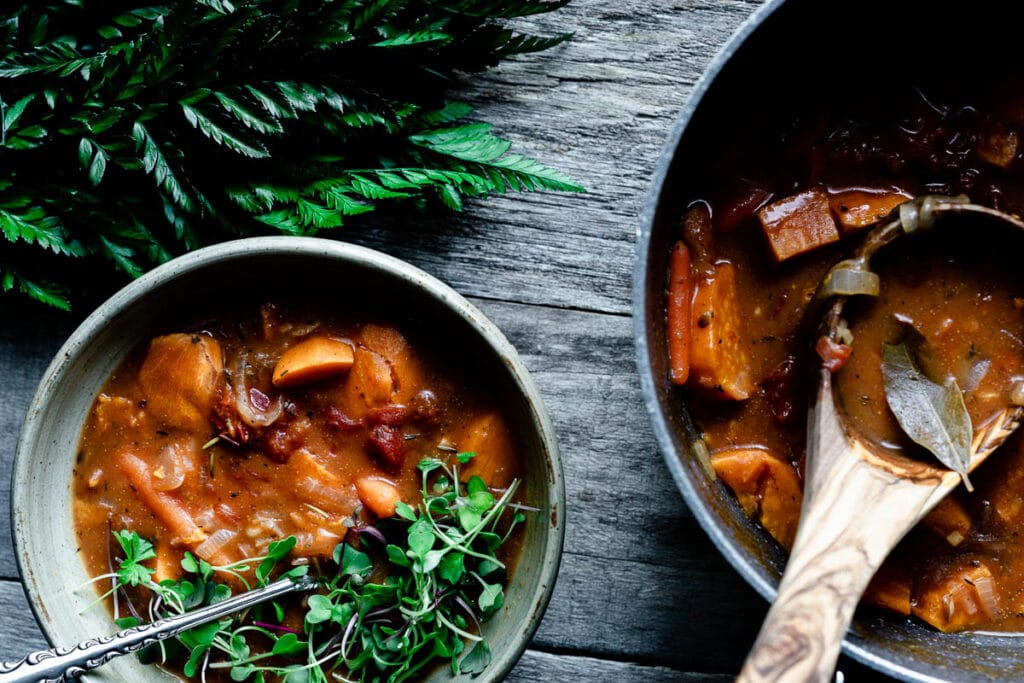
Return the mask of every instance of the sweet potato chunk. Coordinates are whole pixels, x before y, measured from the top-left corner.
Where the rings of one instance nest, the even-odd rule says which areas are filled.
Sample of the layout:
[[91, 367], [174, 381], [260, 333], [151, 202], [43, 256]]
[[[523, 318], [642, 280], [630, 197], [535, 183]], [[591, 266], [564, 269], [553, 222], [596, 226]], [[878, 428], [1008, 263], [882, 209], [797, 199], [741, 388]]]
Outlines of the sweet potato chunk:
[[953, 546], [957, 546], [966, 538], [972, 527], [971, 520], [963, 504], [953, 497], [946, 497], [922, 520], [923, 525], [945, 539]]
[[354, 359], [353, 348], [349, 343], [327, 337], [310, 337], [293, 346], [283, 353], [273, 370], [272, 383], [279, 388], [289, 388], [319, 381], [346, 371], [352, 366]]
[[775, 259], [780, 262], [801, 254], [838, 241], [840, 236], [831, 212], [828, 197], [824, 191], [816, 188], [787, 197], [763, 207], [756, 212]]
[[716, 263], [714, 277], [698, 282], [693, 302], [690, 350], [690, 382], [708, 390], [712, 396], [737, 400], [747, 399], [755, 387], [747, 353], [741, 342], [741, 319], [737, 303], [734, 266], [727, 262]]
[[365, 419], [371, 411], [391, 403], [394, 390], [394, 385], [391, 367], [385, 358], [376, 352], [359, 347], [354, 350], [354, 363], [345, 379], [339, 404], [345, 406], [348, 417], [357, 420]]
[[475, 475], [481, 477], [489, 487], [501, 489], [508, 487], [516, 474], [516, 454], [513, 447], [514, 440], [508, 425], [497, 412], [487, 412], [473, 419], [456, 441], [456, 447], [463, 452], [473, 452], [477, 455], [462, 468], [461, 478], [466, 479]]
[[904, 565], [891, 562], [886, 562], [872, 579], [865, 592], [864, 599], [873, 604], [896, 612], [905, 616], [911, 614], [911, 577], [909, 571]]
[[1020, 154], [1021, 142], [1021, 136], [1015, 131], [998, 128], [989, 131], [981, 136], [976, 149], [978, 156], [985, 162], [1003, 169], [1009, 168]]
[[870, 226], [883, 219], [900, 204], [908, 200], [909, 196], [894, 191], [859, 189], [851, 189], [831, 194], [829, 201], [831, 209], [841, 230], [845, 234]]
[[408, 402], [423, 386], [423, 371], [416, 353], [405, 337], [394, 327], [376, 324], [369, 324], [363, 327], [360, 337], [361, 344], [369, 350], [383, 357], [390, 367], [395, 395], [391, 399], [397, 402]]
[[676, 385], [684, 385], [689, 377], [690, 359], [690, 341], [692, 322], [693, 279], [690, 268], [690, 257], [688, 248], [681, 242], [677, 242], [672, 251], [670, 259], [667, 310], [666, 314], [667, 324], [667, 339], [670, 364], [670, 377]]
[[168, 427], [201, 432], [207, 428], [223, 372], [223, 355], [219, 342], [204, 335], [182, 334], [171, 334], [153, 339], [139, 371], [139, 383], [146, 398], [146, 411]]
[[308, 451], [300, 449], [288, 461], [293, 491], [298, 498], [320, 510], [330, 513], [345, 515], [351, 514], [358, 502], [352, 491], [352, 486], [330, 471], [318, 458]]
[[355, 484], [357, 493], [364, 506], [379, 518], [384, 519], [392, 517], [396, 514], [396, 504], [401, 498], [398, 488], [390, 481], [377, 477], [361, 477]]
[[915, 586], [912, 614], [943, 632], [958, 631], [987, 623], [998, 616], [999, 608], [993, 584], [993, 576], [989, 567], [979, 560], [965, 561], [962, 566], [943, 573], [944, 578], [934, 582], [921, 582]]
[[802, 500], [802, 494], [798, 477], [793, 467], [780, 459], [766, 449], [749, 447], [736, 447], [721, 450], [712, 454], [711, 462], [716, 473], [734, 493], [744, 511], [758, 521], [783, 547], [790, 548], [795, 538]]
[[703, 202], [698, 202], [689, 207], [684, 215], [681, 227], [682, 236], [691, 257], [692, 271], [696, 277], [709, 277], [713, 274], [716, 254], [715, 235], [709, 206]]

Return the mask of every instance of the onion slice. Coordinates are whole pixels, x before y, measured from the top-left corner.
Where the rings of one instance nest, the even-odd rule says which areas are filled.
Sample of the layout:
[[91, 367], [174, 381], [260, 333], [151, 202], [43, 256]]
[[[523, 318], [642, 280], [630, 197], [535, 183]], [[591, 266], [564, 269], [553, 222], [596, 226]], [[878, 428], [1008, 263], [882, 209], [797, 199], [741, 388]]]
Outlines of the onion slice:
[[235, 407], [243, 422], [252, 427], [262, 427], [269, 426], [279, 418], [283, 411], [283, 400], [281, 394], [271, 401], [264, 411], [254, 406], [251, 401], [252, 392], [256, 391], [258, 396], [266, 398], [265, 394], [249, 387], [247, 371], [248, 365], [244, 359], [240, 357], [235, 363], [233, 375], [234, 383], [233, 390]]
[[845, 296], [860, 295], [877, 296], [880, 292], [880, 279], [877, 274], [866, 269], [864, 263], [854, 260], [848, 260], [839, 263], [830, 270], [823, 283], [821, 294], [827, 298], [839, 295]]
[[991, 576], [980, 576], [972, 580], [982, 607], [986, 614], [991, 619], [995, 619], [999, 613], [999, 607], [998, 602], [993, 585], [993, 580]]
[[219, 551], [237, 535], [237, 532], [227, 529], [220, 529], [208, 537], [195, 548], [195, 554], [199, 557], [209, 562], [216, 556]]

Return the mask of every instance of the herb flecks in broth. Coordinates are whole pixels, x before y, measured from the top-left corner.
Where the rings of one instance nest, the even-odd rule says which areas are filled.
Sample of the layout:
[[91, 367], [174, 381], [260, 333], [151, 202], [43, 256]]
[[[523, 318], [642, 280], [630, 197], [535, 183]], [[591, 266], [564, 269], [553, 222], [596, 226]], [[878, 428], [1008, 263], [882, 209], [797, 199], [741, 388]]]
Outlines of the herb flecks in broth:
[[[432, 671], [438, 661], [476, 669], [487, 663], [486, 644], [473, 649], [468, 664], [459, 657], [481, 638], [480, 624], [501, 606], [509, 570], [517, 556], [522, 491], [521, 444], [487, 376], [469, 377], [465, 361], [443, 336], [401, 328], [361, 312], [345, 313], [314, 305], [267, 305], [197, 318], [135, 350], [116, 370], [97, 397], [85, 428], [75, 472], [73, 511], [83, 561], [90, 575], [120, 579], [110, 607], [146, 621], [218, 600], [230, 592], [265, 584], [269, 577], [307, 572], [324, 590], [305, 601], [295, 597], [251, 611], [243, 621], [210, 625], [158, 650], [169, 669], [213, 681], [252, 680], [322, 667], [323, 674], [359, 677], [377, 665], [400, 677]], [[313, 608], [331, 601], [329, 613]]]

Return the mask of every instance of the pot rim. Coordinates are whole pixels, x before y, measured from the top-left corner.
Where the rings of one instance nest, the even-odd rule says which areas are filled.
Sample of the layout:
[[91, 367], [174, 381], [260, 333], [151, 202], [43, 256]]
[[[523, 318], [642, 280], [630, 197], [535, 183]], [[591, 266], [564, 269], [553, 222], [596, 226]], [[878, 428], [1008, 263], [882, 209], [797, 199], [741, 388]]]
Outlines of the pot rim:
[[[754, 11], [736, 30], [708, 65], [685, 102], [671, 129], [652, 173], [650, 186], [640, 214], [633, 274], [632, 316], [637, 365], [645, 407], [660, 451], [676, 485], [691, 512], [718, 550], [751, 587], [771, 604], [777, 595], [777, 581], [723, 531], [717, 514], [707, 507], [684, 469], [675, 449], [656, 389], [647, 336], [649, 328], [648, 304], [649, 255], [655, 218], [664, 193], [666, 181], [684, 135], [701, 103], [724, 68], [751, 36], [784, 4], [787, 0], [769, 0]], [[925, 683], [941, 683], [943, 679], [930, 676], [895, 663], [847, 639], [842, 641], [842, 652], [880, 671], [903, 680]]]

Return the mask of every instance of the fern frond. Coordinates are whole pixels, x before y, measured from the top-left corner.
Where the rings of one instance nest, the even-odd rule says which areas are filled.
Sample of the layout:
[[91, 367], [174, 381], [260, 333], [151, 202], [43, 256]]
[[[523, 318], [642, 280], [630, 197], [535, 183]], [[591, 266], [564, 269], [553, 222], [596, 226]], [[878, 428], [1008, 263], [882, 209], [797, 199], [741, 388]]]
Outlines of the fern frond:
[[[27, 199], [14, 202], [5, 202], [0, 209], [0, 231], [10, 243], [23, 242], [27, 244], [35, 244], [56, 254], [74, 257], [85, 256], [85, 251], [81, 244], [69, 238], [64, 226], [57, 216], [47, 214], [43, 208], [29, 204]], [[22, 205], [20, 212], [15, 208], [18, 204]]]
[[43, 304], [66, 311], [71, 309], [69, 292], [67, 288], [52, 282], [28, 278], [13, 268], [0, 265], [0, 291], [7, 293], [15, 291]]
[[179, 103], [187, 121], [204, 135], [219, 144], [235, 152], [251, 158], [264, 158], [269, 156], [269, 152], [261, 142], [247, 143], [216, 123], [193, 106], [185, 103]]
[[152, 175], [158, 187], [164, 190], [175, 204], [185, 211], [191, 213], [193, 209], [193, 202], [181, 185], [159, 147], [145, 126], [137, 120], [133, 125], [132, 136], [136, 144], [136, 153], [141, 152], [141, 159], [144, 171]]

